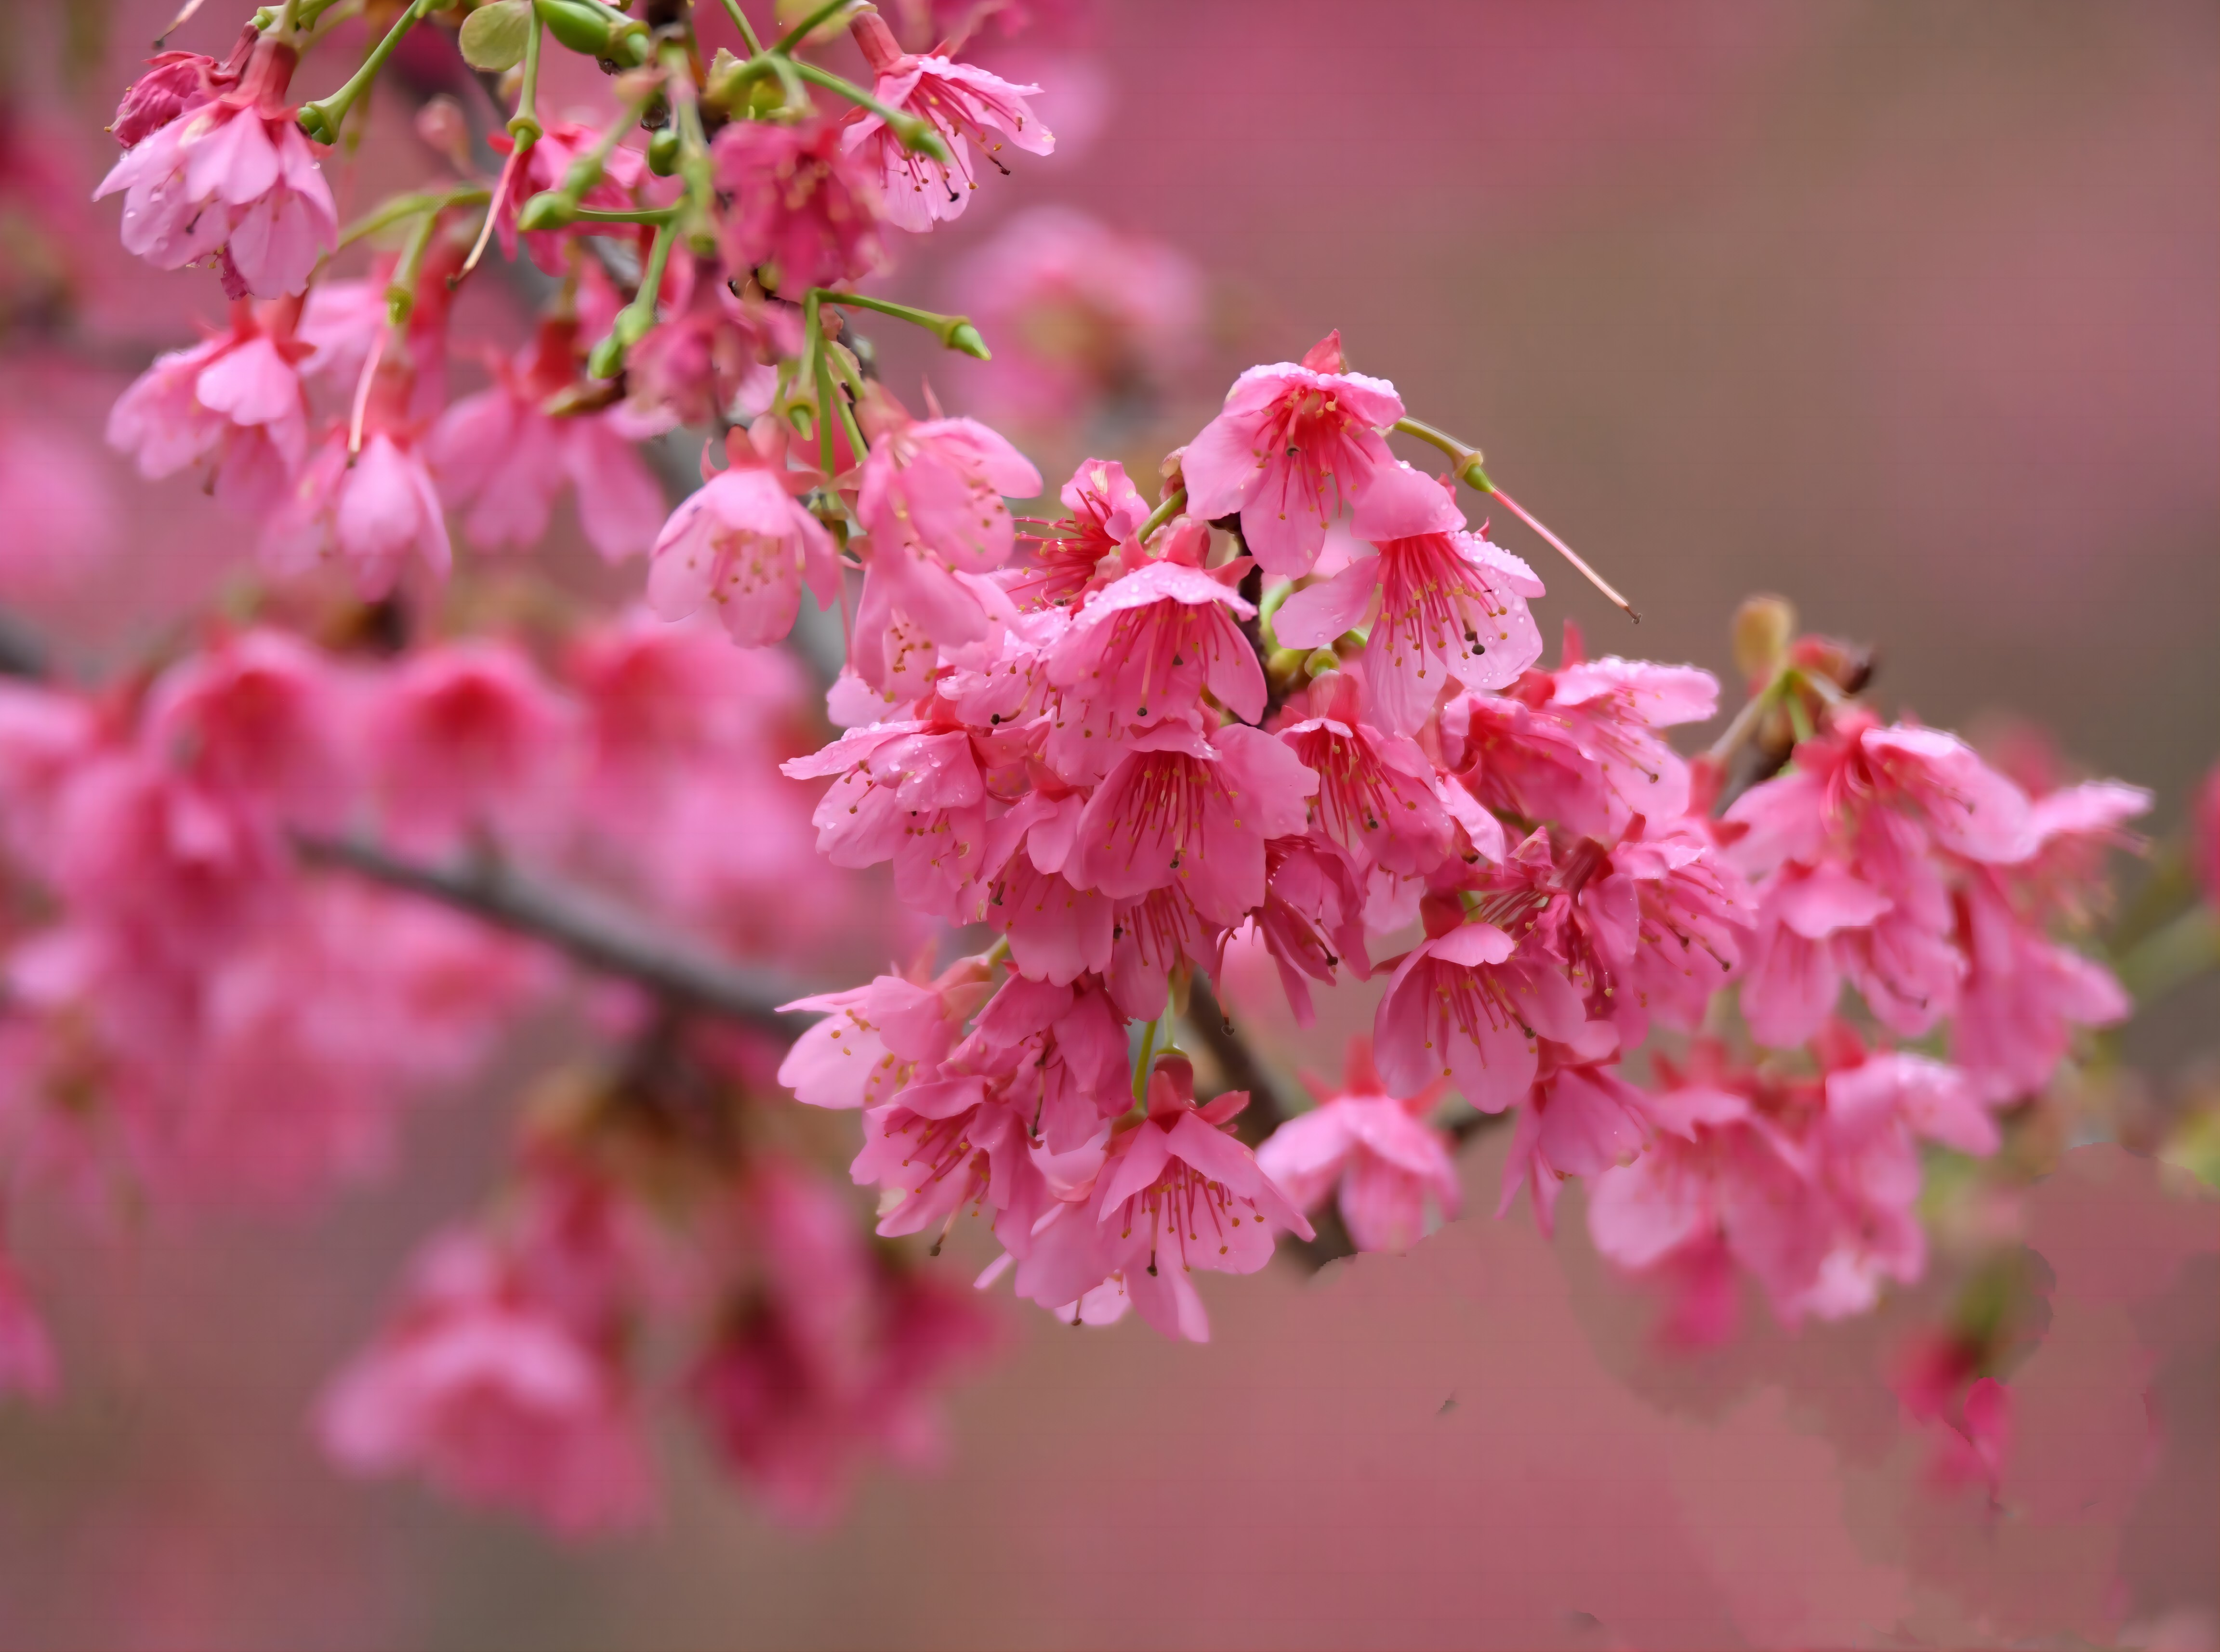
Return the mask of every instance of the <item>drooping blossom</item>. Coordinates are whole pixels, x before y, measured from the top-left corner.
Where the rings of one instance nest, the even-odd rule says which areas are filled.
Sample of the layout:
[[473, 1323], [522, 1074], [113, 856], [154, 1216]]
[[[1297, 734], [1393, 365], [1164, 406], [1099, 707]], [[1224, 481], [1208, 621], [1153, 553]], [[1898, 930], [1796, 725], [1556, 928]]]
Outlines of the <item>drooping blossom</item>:
[[632, 444], [633, 439], [654, 433], [623, 408], [555, 417], [545, 410], [549, 400], [571, 384], [577, 371], [574, 326], [557, 320], [543, 323], [537, 339], [512, 361], [494, 361], [494, 384], [450, 405], [427, 437], [424, 453], [446, 503], [467, 509], [463, 518], [465, 536], [479, 549], [534, 545], [546, 536], [554, 498], [566, 482], [574, 487], [579, 522], [589, 543], [609, 562], [619, 561], [649, 549], [664, 514], [662, 490]]
[[1269, 577], [1299, 577], [1310, 570], [1324, 545], [1326, 527], [1346, 510], [1367, 498], [1382, 475], [1394, 473], [1396, 464], [1381, 433], [1403, 416], [1403, 404], [1388, 382], [1345, 371], [1338, 331], [1312, 347], [1300, 362], [1250, 368], [1238, 378], [1221, 412], [1187, 446], [1181, 460], [1191, 513], [1204, 520], [1238, 514], [1246, 546]]
[[1199, 1107], [1193, 1098], [1191, 1068], [1183, 1057], [1160, 1057], [1150, 1075], [1146, 1115], [1116, 1129], [1084, 1203], [1066, 1203], [1036, 1232], [1034, 1246], [1016, 1265], [1019, 1294], [1051, 1308], [1070, 1307], [1113, 1278], [1145, 1320], [1165, 1336], [1207, 1341], [1207, 1319], [1189, 1275], [1196, 1269], [1247, 1274], [1269, 1262], [1275, 1229], [1314, 1237], [1310, 1224], [1226, 1126], [1248, 1102], [1246, 1093], [1229, 1092]]
[[[293, 50], [271, 35], [259, 43], [236, 85], [205, 101], [180, 97], [173, 117], [147, 132], [107, 174], [95, 193], [97, 199], [122, 190], [126, 194], [121, 231], [125, 248], [161, 269], [174, 270], [204, 259], [219, 257], [231, 296], [280, 296], [302, 292], [315, 264], [336, 244], [337, 213], [328, 186], [284, 97], [296, 60]], [[169, 106], [172, 67], [165, 67], [163, 95], [142, 99], [124, 128], [134, 133]]]
[[1253, 645], [1238, 624], [1256, 612], [1236, 591], [1240, 568], [1209, 571], [1166, 559], [1146, 564], [1090, 595], [1045, 658], [1049, 681], [1066, 692], [1063, 723], [1096, 733], [1106, 762], [1111, 743], [1125, 730], [1144, 728], [1192, 714], [1205, 689], [1236, 716], [1253, 724], [1263, 713], [1267, 685]]
[[205, 464], [216, 497], [243, 514], [259, 514], [276, 506], [308, 453], [308, 409], [297, 366], [309, 348], [295, 338], [284, 305], [262, 315], [246, 299], [234, 303], [229, 330], [189, 349], [164, 354], [122, 395], [109, 414], [106, 433], [109, 446], [132, 455], [141, 475], [153, 480]]
[[[502, 188], [494, 203], [496, 229], [505, 256], [514, 259], [519, 241], [518, 215], [524, 203], [537, 193], [561, 188], [576, 161], [598, 146], [602, 133], [580, 122], [559, 119], [546, 122], [519, 163], [515, 157], [514, 137], [503, 131], [490, 134], [489, 142], [496, 152], [509, 159], [502, 171]], [[606, 153], [598, 178], [579, 196], [579, 205], [591, 210], [619, 210], [664, 203], [646, 198], [662, 181], [652, 178], [642, 152], [620, 143]], [[534, 265], [550, 275], [562, 275], [565, 267], [565, 245], [584, 225], [564, 228], [533, 231], [521, 238]]]
[[551, 826], [546, 814], [568, 776], [564, 738], [571, 714], [520, 650], [499, 641], [475, 639], [418, 653], [379, 686], [364, 712], [367, 757], [388, 830], [402, 845], [435, 851], [447, 849], [475, 832], [498, 831], [514, 841], [539, 841]]
[[778, 1069], [778, 1079], [805, 1105], [833, 1108], [870, 1107], [889, 1101], [919, 1070], [937, 1064], [953, 1045], [965, 1022], [987, 996], [988, 972], [975, 960], [964, 959], [930, 982], [884, 974], [864, 987], [797, 1000], [783, 1009], [826, 1013], [826, 1018], [801, 1033]]
[[1322, 1098], [1315, 1108], [1281, 1125], [1256, 1151], [1258, 1167], [1300, 1210], [1315, 1210], [1331, 1193], [1338, 1193], [1338, 1210], [1352, 1240], [1360, 1250], [1406, 1250], [1426, 1232], [1430, 1205], [1444, 1222], [1460, 1214], [1462, 1192], [1444, 1133], [1425, 1122], [1444, 1088], [1437, 1083], [1402, 1101], [1388, 1096], [1375, 1069], [1369, 1039], [1352, 1038], [1344, 1078], [1338, 1088], [1308, 1081]]
[[945, 56], [903, 53], [892, 32], [875, 13], [864, 12], [851, 28], [874, 74], [873, 93], [880, 103], [930, 124], [947, 150], [946, 161], [910, 149], [879, 114], [868, 110], [843, 131], [843, 146], [849, 153], [859, 153], [877, 174], [886, 219], [896, 227], [916, 234], [961, 215], [977, 182], [973, 153], [1007, 172], [996, 155], [1005, 140], [1029, 153], [1051, 153], [1055, 140], [1025, 101], [1041, 91], [1039, 86], [1014, 84], [975, 65], [954, 62]]
[[1380, 606], [1364, 651], [1372, 703], [1389, 732], [1412, 734], [1426, 721], [1442, 692], [1453, 682], [1469, 689], [1499, 689], [1512, 683], [1539, 655], [1543, 645], [1526, 601], [1543, 594], [1543, 586], [1523, 561], [1464, 529], [1464, 518], [1447, 489], [1405, 465], [1375, 473], [1369, 492], [1356, 508], [1351, 533], [1374, 543], [1374, 553], [1354, 558], [1342, 571], [1289, 597], [1275, 617], [1275, 633], [1288, 646], [1325, 646], [1363, 621], [1377, 589]]
[[841, 589], [838, 552], [829, 533], [795, 496], [811, 484], [810, 473], [787, 469], [783, 438], [764, 419], [745, 435], [735, 430], [726, 439], [728, 464], [679, 505], [656, 536], [651, 554], [647, 593], [650, 608], [667, 621], [683, 619], [708, 606], [737, 643], [751, 648], [780, 641], [792, 631], [805, 586], [822, 608], [837, 608]]
[[173, 667], [153, 685], [146, 714], [147, 739], [180, 770], [215, 792], [238, 796], [301, 824], [333, 824], [343, 815], [352, 779], [345, 728], [352, 710], [329, 661], [297, 639], [276, 630], [258, 627]]
[[1798, 747], [1793, 772], [1751, 789], [1726, 812], [1727, 823], [1747, 829], [1730, 852], [1758, 886], [1761, 906], [1742, 1004], [1755, 1035], [1774, 1047], [1792, 1047], [1813, 1035], [1833, 1009], [1843, 979], [1850, 979], [1882, 1025], [1903, 1038], [1920, 1036], [1956, 1010], [1967, 965], [1952, 938], [1954, 917], [1941, 853], [1974, 863], [2010, 864], [2032, 851], [2026, 796], [1951, 734], [1917, 726], [1881, 727], [1868, 713], [1839, 717], [1829, 732]]
[[334, 1381], [319, 1406], [318, 1429], [327, 1451], [348, 1469], [368, 1475], [419, 1471], [452, 1496], [528, 1511], [571, 1535], [638, 1524], [652, 1506], [650, 1471], [627, 1382], [609, 1332], [582, 1319], [528, 1265], [480, 1234], [460, 1231], [442, 1237], [419, 1260], [400, 1309], [373, 1345]]
[[1536, 1083], [1518, 1113], [1503, 1176], [1498, 1216], [1506, 1213], [1519, 1188], [1527, 1188], [1537, 1225], [1546, 1237], [1552, 1232], [1555, 1205], [1565, 1178], [1575, 1175], [1588, 1178], [1632, 1162], [1648, 1144], [1649, 1127], [1643, 1094], [1616, 1069], [1620, 1042], [1615, 1028], [1606, 1021], [1589, 1021], [1570, 1044], [1541, 1040]]
[[[981, 589], [963, 577], [984, 574], [1007, 563], [1014, 546], [1014, 527], [1005, 497], [1030, 497], [1042, 490], [1039, 471], [997, 433], [968, 418], [912, 419], [888, 396], [874, 396], [864, 407], [872, 444], [862, 470], [857, 511], [870, 540], [865, 591], [857, 620], [858, 632], [868, 637], [870, 611], [882, 603], [911, 618], [933, 643], [944, 647], [980, 640], [988, 631], [988, 610]], [[854, 662], [868, 683], [883, 685], [886, 658], [866, 645]]]
[[1046, 526], [1048, 531], [1026, 537], [1030, 564], [1012, 577], [1007, 588], [1021, 608], [1068, 604], [1093, 582], [1104, 558], [1119, 554], [1151, 514], [1148, 502], [1116, 460], [1083, 459], [1058, 494], [1068, 514]]
[[883, 208], [876, 181], [862, 159], [849, 153], [843, 126], [820, 116], [791, 125], [758, 121], [733, 121], [716, 135], [711, 152], [716, 184], [734, 203], [722, 219], [720, 247], [728, 270], [737, 280], [758, 273], [766, 289], [798, 302], [807, 288], [854, 279], [872, 272], [883, 259], [876, 225]]
[[1263, 902], [1265, 891], [1265, 843], [1269, 838], [1299, 835], [1306, 826], [1305, 800], [1317, 792], [1318, 780], [1284, 744], [1238, 723], [1206, 735], [1188, 721], [1166, 721], [1127, 735], [1121, 757], [1088, 801], [1080, 823], [1073, 869], [1077, 884], [1113, 897], [1135, 897], [1175, 884], [1205, 917], [1229, 925]]
[[1373, 1040], [1378, 1069], [1391, 1094], [1410, 1098], [1445, 1079], [1478, 1111], [1499, 1113], [1525, 1095], [1536, 1078], [1540, 1038], [1570, 1045], [1580, 1041], [1587, 1019], [1578, 994], [1562, 974], [1541, 959], [1523, 955], [1511, 935], [1485, 921], [1460, 922], [1445, 913], [1439, 920], [1450, 925], [1409, 951], [1396, 968], [1376, 1013]]
[[[438, 492], [421, 442], [408, 427], [372, 425], [352, 462], [346, 430], [334, 430], [315, 450], [281, 502], [265, 520], [259, 546], [261, 561], [274, 574], [299, 577], [328, 558], [340, 561], [361, 598], [372, 602], [390, 594], [399, 583], [412, 552], [433, 577], [444, 580], [452, 569], [452, 552]], [[373, 409], [384, 399], [373, 390]]]
[[892, 860], [897, 888], [912, 906], [960, 922], [970, 887], [984, 869], [986, 791], [971, 732], [942, 717], [877, 723], [851, 732], [818, 753], [783, 764], [783, 772], [797, 779], [834, 778], [814, 814], [820, 851], [834, 864], [856, 870]]

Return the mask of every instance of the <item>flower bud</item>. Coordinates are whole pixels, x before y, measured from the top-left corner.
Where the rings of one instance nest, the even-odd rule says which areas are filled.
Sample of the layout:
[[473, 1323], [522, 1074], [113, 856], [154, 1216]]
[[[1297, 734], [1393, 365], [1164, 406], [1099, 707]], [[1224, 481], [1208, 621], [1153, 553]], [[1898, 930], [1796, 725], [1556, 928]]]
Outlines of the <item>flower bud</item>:
[[1752, 685], [1761, 685], [1773, 677], [1796, 631], [1796, 614], [1793, 607], [1785, 598], [1761, 594], [1744, 600], [1735, 613], [1731, 633], [1736, 664]]

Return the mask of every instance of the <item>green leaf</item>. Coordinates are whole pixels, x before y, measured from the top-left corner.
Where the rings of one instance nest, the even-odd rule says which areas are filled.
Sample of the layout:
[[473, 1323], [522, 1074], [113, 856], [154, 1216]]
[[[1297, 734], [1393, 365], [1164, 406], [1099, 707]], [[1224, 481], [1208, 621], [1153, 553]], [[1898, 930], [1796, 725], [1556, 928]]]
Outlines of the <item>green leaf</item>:
[[534, 25], [531, 0], [496, 0], [474, 10], [460, 27], [459, 45], [463, 57], [472, 68], [482, 72], [503, 72], [523, 61], [530, 31]]

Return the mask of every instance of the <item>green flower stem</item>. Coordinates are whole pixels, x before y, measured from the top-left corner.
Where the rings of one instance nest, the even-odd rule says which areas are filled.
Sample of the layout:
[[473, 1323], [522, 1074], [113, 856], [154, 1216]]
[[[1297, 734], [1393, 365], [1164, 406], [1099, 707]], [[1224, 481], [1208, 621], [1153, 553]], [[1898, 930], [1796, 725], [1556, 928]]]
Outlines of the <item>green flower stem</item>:
[[1137, 532], [1137, 539], [1144, 545], [1151, 535], [1184, 508], [1188, 496], [1184, 488], [1175, 489], [1156, 508]]
[[795, 47], [801, 44], [826, 19], [851, 3], [855, 0], [826, 0], [778, 41], [770, 49], [773, 53], [789, 56]]
[[[386, 289], [389, 324], [396, 330], [406, 326], [413, 312], [416, 288], [426, 254], [440, 215], [440, 209], [447, 203], [443, 200], [433, 209], [424, 212], [412, 228]], [[486, 192], [477, 191], [482, 199]]]
[[867, 309], [902, 320], [933, 333], [944, 346], [983, 361], [993, 358], [982, 337], [968, 316], [935, 313], [891, 301], [820, 288], [814, 294], [819, 302]]
[[482, 203], [490, 200], [490, 193], [483, 186], [471, 185], [442, 194], [419, 192], [394, 197], [340, 232], [334, 251], [400, 221], [422, 214], [435, 219], [440, 213], [450, 208]]
[[602, 209], [582, 208], [572, 209], [566, 216], [566, 222], [583, 224], [639, 225], [662, 226], [672, 223], [679, 216], [680, 208], [675, 206], [658, 209]]
[[830, 375], [826, 364], [821, 315], [821, 300], [814, 289], [804, 296], [804, 336], [800, 377], [807, 377], [814, 404], [811, 416], [820, 448], [820, 470], [828, 487], [835, 469], [836, 454], [828, 411], [831, 401]]
[[1391, 428], [1428, 443], [1452, 458], [1458, 477], [1478, 490], [1492, 494], [1494, 490], [1483, 469], [1481, 452], [1462, 442], [1455, 437], [1419, 420], [1407, 417], [1398, 421]]
[[701, 119], [698, 97], [683, 47], [675, 42], [665, 45], [664, 54], [676, 130], [679, 134], [680, 152], [677, 171], [685, 187], [684, 208], [678, 217], [691, 250], [705, 255], [714, 251], [716, 241], [714, 213], [714, 195], [707, 136]]
[[309, 137], [328, 145], [335, 145], [352, 107], [369, 89], [388, 58], [416, 22], [430, 9], [433, 0], [413, 0], [397, 21], [371, 50], [356, 72], [334, 94], [300, 107], [296, 121]]
[[529, 232], [561, 228], [576, 221], [602, 221], [661, 222], [661, 218], [584, 209], [579, 203], [584, 194], [602, 180], [608, 159], [627, 133], [636, 126], [647, 107], [662, 91], [660, 85], [652, 85], [600, 135], [593, 147], [574, 158], [560, 184], [525, 202], [519, 213], [519, 228]]
[[522, 158], [545, 133], [536, 114], [536, 101], [543, 47], [544, 26], [535, 9], [527, 37], [518, 106], [507, 128], [514, 141], [521, 166]]
[[738, 0], [724, 0], [725, 8], [733, 22], [751, 56], [761, 54], [764, 49], [757, 34]]
[[677, 238], [673, 223], [667, 218], [658, 227], [633, 300], [617, 315], [609, 334], [595, 346], [586, 362], [589, 376], [596, 379], [614, 379], [621, 370], [630, 348], [645, 336], [657, 322], [660, 292], [672, 246]]

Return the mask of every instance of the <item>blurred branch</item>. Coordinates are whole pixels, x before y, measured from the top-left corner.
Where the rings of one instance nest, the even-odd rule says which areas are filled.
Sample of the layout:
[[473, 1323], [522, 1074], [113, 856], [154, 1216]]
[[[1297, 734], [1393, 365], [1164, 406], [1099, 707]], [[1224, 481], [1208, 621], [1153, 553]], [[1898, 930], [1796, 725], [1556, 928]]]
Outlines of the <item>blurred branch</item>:
[[681, 938], [655, 930], [632, 913], [572, 888], [532, 881], [501, 862], [481, 857], [453, 867], [429, 866], [405, 860], [360, 838], [296, 835], [295, 850], [310, 864], [341, 869], [385, 886], [433, 899], [521, 935], [545, 941], [593, 969], [634, 981], [673, 1004], [689, 1007], [789, 1036], [794, 1030], [776, 1007], [806, 990], [770, 972], [732, 963]]

